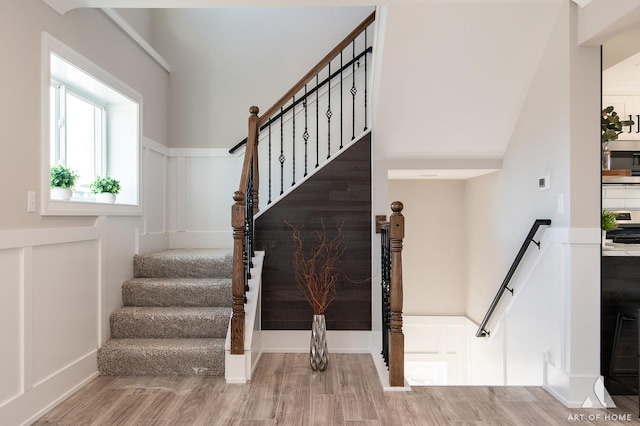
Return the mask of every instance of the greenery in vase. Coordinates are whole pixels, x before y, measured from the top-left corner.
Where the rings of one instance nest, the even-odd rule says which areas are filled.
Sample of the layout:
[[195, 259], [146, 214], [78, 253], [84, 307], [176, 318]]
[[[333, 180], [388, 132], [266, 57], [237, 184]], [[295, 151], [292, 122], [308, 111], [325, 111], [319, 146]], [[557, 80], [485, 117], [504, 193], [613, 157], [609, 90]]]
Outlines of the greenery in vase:
[[616, 229], [617, 227], [617, 217], [616, 213], [611, 211], [603, 210], [602, 213], [602, 222], [601, 226], [603, 231], [611, 231]]
[[602, 149], [606, 149], [609, 141], [618, 140], [618, 135], [622, 132], [624, 127], [634, 125], [634, 120], [620, 120], [620, 118], [614, 110], [614, 106], [609, 106], [602, 110], [601, 124], [602, 136], [601, 134]]
[[69, 168], [65, 167], [61, 165], [57, 165], [52, 167], [50, 173], [50, 184], [52, 188], [56, 187], [67, 188], [73, 188], [78, 177], [79, 177], [77, 173]]
[[103, 193], [105, 192], [107, 193], [118, 194], [121, 188], [119, 181], [111, 177], [107, 174], [104, 178], [97, 176], [93, 182], [89, 186], [93, 194]]

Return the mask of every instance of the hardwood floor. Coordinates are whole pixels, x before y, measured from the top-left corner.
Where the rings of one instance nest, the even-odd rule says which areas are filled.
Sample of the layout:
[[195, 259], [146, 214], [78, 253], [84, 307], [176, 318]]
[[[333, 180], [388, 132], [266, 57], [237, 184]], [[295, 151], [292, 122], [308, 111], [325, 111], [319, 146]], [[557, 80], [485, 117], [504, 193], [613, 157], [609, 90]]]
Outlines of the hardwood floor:
[[37, 421], [35, 425], [297, 425], [418, 425], [577, 425], [638, 424], [638, 396], [614, 397], [618, 408], [606, 410], [584, 409], [568, 409], [539, 387], [416, 387], [410, 392], [383, 392], [371, 356], [367, 354], [332, 354], [326, 372], [311, 372], [306, 354], [262, 354], [252, 383], [244, 385], [227, 385], [222, 377], [191, 376], [187, 377], [98, 377]]

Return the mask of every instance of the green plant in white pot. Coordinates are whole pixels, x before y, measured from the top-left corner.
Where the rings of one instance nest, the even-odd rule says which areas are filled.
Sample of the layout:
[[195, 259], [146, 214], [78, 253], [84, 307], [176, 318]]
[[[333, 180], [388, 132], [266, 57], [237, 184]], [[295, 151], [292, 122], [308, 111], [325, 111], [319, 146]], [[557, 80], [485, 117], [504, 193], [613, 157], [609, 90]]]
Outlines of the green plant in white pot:
[[95, 195], [96, 201], [106, 203], [114, 203], [116, 199], [116, 195], [121, 191], [120, 183], [118, 180], [111, 177], [107, 174], [104, 178], [97, 176], [94, 180], [90, 185], [90, 189]]
[[602, 243], [604, 246], [606, 238], [606, 233], [609, 231], [614, 231], [617, 227], [617, 215], [615, 212], [604, 210], [602, 210], [601, 222], [602, 236]]
[[68, 200], [72, 197], [73, 193], [72, 189], [74, 186], [79, 175], [74, 171], [62, 165], [57, 165], [51, 168], [50, 173], [51, 199], [60, 200]]
[[610, 158], [610, 152], [608, 148], [609, 142], [617, 140], [624, 127], [628, 126], [632, 126], [635, 124], [633, 120], [620, 120], [620, 118], [614, 110], [614, 106], [609, 106], [602, 110], [601, 123], [601, 133], [602, 155], [602, 170], [609, 170], [611, 161]]

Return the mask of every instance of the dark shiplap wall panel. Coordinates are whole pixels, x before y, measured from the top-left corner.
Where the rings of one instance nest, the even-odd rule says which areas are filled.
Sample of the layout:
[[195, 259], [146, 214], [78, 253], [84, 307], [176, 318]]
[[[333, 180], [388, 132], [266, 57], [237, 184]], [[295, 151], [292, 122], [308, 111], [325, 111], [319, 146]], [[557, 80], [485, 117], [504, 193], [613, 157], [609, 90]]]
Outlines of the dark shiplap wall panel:
[[[256, 220], [255, 231], [257, 249], [266, 251], [263, 268], [262, 283], [262, 330], [307, 330], [311, 328], [312, 311], [306, 299], [295, 283], [292, 261], [293, 256], [292, 228], [286, 223], [305, 226], [301, 233], [306, 247], [311, 247], [315, 242], [312, 232], [321, 228], [323, 220], [328, 233], [335, 231], [336, 224], [342, 222], [347, 247], [339, 267], [354, 281], [366, 280], [371, 275], [371, 141], [369, 133]], [[361, 283], [350, 282], [341, 278], [337, 285], [338, 297], [326, 312], [327, 330], [371, 330], [371, 280]]]

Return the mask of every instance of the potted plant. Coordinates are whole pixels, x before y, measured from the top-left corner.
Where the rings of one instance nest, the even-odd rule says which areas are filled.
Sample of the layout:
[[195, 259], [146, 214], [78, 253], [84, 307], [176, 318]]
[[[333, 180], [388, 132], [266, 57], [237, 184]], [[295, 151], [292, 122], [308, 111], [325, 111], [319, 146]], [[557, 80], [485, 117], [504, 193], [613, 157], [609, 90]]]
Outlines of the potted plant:
[[615, 212], [604, 210], [602, 210], [601, 226], [602, 232], [602, 244], [605, 245], [606, 236], [606, 232], [614, 230], [617, 228], [617, 215]]
[[609, 106], [602, 110], [601, 124], [602, 164], [602, 170], [610, 170], [610, 152], [608, 148], [609, 141], [618, 140], [618, 135], [622, 132], [624, 127], [634, 125], [634, 120], [621, 120], [617, 113], [614, 110], [614, 106]]
[[68, 200], [72, 197], [73, 193], [72, 189], [74, 186], [78, 177], [77, 173], [69, 168], [63, 166], [60, 164], [51, 168], [50, 173], [51, 199], [60, 200]]
[[94, 180], [90, 185], [91, 192], [96, 195], [96, 201], [106, 203], [114, 203], [116, 198], [116, 194], [120, 192], [121, 187], [119, 181], [111, 177], [107, 174], [104, 178], [97, 176]]

